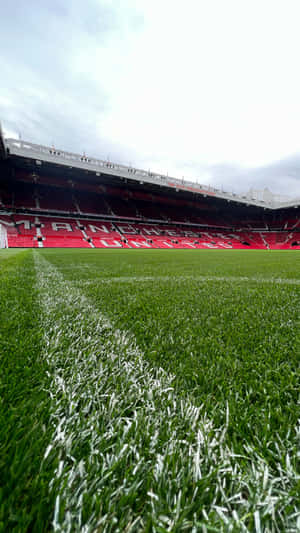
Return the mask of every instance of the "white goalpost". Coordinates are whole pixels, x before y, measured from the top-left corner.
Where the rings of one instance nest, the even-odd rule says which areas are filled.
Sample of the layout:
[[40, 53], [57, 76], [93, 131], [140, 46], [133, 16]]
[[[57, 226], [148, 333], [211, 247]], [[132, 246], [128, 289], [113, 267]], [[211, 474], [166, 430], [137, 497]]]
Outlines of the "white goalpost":
[[4, 248], [8, 248], [7, 234], [7, 230], [3, 224], [0, 224], [0, 249]]

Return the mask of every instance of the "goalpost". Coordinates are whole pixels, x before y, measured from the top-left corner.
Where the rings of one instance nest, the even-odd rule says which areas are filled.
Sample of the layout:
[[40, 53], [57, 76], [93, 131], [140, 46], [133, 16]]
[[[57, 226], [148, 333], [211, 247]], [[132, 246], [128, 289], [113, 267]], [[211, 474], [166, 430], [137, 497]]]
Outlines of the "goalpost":
[[7, 230], [4, 225], [0, 224], [0, 249], [4, 248], [8, 248], [7, 234]]

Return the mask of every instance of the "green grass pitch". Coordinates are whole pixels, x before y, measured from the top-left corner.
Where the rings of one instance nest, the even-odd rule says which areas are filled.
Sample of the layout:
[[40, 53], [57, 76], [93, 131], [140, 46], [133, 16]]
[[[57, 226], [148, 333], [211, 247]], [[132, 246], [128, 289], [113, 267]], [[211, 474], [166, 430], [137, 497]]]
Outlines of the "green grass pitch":
[[300, 530], [299, 424], [300, 288], [300, 254], [295, 251], [139, 250], [38, 250], [0, 250], [0, 531], [159, 532], [217, 532], [221, 531], [296, 532]]

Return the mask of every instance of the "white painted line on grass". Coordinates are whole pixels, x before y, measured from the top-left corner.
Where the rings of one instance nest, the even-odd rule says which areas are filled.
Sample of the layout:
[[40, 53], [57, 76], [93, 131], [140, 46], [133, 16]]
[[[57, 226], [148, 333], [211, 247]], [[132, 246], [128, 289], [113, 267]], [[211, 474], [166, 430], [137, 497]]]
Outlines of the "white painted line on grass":
[[248, 283], [294, 285], [300, 285], [300, 279], [271, 278], [249, 277], [244, 276], [240, 277], [236, 276], [192, 276], [187, 275], [181, 276], [173, 275], [175, 276], [161, 276], [128, 276], [104, 278], [100, 278], [96, 276], [91, 280], [81, 280], [80, 284], [85, 285], [94, 284], [95, 282], [103, 284], [120, 283], [124, 283], [163, 282], [168, 282], [181, 283], [186, 281], [190, 281], [202, 283], [209, 282]]
[[[219, 531], [231, 530], [248, 531], [245, 523], [261, 523], [265, 513], [273, 514], [274, 531], [280, 530], [281, 524], [276, 522], [275, 511], [286, 494], [286, 489], [296, 474], [291, 465], [287, 471], [282, 467], [280, 479], [272, 477], [264, 460], [248, 447], [243, 458], [236, 456], [225, 443], [229, 412], [223, 428], [216, 429], [205, 413], [203, 406], [197, 407], [187, 398], [177, 394], [173, 386], [174, 378], [162, 369], [151, 367], [137, 347], [133, 337], [119, 330], [76, 288], [65, 280], [55, 267], [34, 252], [44, 331], [43, 353], [50, 370], [51, 385], [49, 389], [53, 407], [51, 418], [53, 430], [52, 437], [45, 451], [45, 461], [52, 460], [56, 466], [50, 488], [56, 493], [53, 521], [54, 531], [81, 532], [144, 531], [150, 516], [152, 521], [152, 531], [206, 531], [206, 525], [215, 524]], [[285, 523], [285, 531], [294, 531], [295, 518]], [[203, 494], [204, 486], [212, 494], [204, 504]], [[249, 468], [244, 467], [248, 460]]]

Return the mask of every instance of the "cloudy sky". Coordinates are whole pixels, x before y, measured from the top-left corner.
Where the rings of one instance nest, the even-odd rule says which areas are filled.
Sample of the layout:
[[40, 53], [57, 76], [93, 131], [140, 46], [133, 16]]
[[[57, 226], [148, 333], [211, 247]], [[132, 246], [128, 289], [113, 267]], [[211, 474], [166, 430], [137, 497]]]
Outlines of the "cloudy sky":
[[300, 34], [299, 30], [300, 0], [157, 0], [20, 0], [1, 3], [0, 30], [0, 118], [5, 134], [48, 145], [53, 143], [58, 148], [87, 154], [179, 177], [191, 178], [226, 190], [245, 191], [251, 187], [261, 189], [267, 186], [274, 192], [296, 197], [300, 195], [300, 71], [299, 66]]

